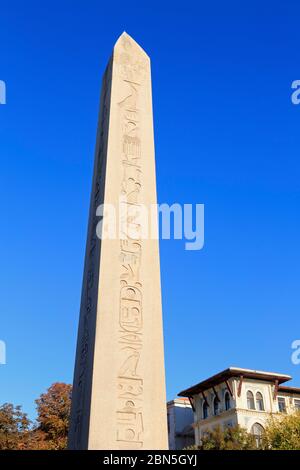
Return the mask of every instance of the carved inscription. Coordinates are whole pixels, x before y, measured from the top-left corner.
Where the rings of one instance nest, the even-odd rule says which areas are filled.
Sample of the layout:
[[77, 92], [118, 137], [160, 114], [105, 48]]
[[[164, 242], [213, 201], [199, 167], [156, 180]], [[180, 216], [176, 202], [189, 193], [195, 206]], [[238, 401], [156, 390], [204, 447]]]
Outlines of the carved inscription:
[[79, 357], [77, 360], [77, 373], [76, 390], [77, 394], [75, 407], [73, 411], [73, 417], [72, 421], [74, 438], [73, 446], [80, 449], [82, 445], [82, 428], [85, 411], [86, 384], [88, 365], [90, 361], [89, 357], [91, 344], [91, 320], [96, 317], [97, 303], [97, 292], [98, 286], [96, 281], [98, 273], [99, 259], [99, 240], [96, 234], [96, 228], [98, 221], [96, 214], [96, 210], [101, 201], [101, 189], [103, 186], [103, 168], [105, 157], [107, 141], [108, 123], [108, 114], [110, 94], [109, 93], [110, 87], [109, 83], [111, 79], [111, 64], [109, 64], [104, 76], [102, 104], [102, 112], [100, 126], [99, 146], [95, 171], [96, 175], [94, 183], [93, 193], [91, 203], [91, 220], [89, 230], [83, 291], [81, 306], [82, 330], [79, 349]]
[[131, 42], [126, 39], [123, 43], [123, 52], [119, 51], [116, 58], [116, 67], [118, 78], [122, 80], [127, 91], [125, 96], [118, 104], [121, 120], [120, 128], [121, 134], [121, 148], [120, 163], [122, 167], [122, 179], [120, 189], [120, 193], [122, 197], [123, 224], [124, 228], [120, 242], [120, 291], [118, 340], [120, 361], [118, 366], [117, 387], [116, 440], [120, 449], [139, 449], [143, 447], [143, 435], [144, 431], [143, 416], [143, 378], [141, 371], [140, 363], [143, 352], [143, 311], [142, 280], [140, 274], [142, 251], [141, 227], [138, 218], [138, 214], [141, 201], [142, 179], [142, 167], [141, 134], [140, 130], [141, 122], [141, 113], [139, 107], [139, 94], [146, 71], [146, 65], [139, 55], [131, 51]]

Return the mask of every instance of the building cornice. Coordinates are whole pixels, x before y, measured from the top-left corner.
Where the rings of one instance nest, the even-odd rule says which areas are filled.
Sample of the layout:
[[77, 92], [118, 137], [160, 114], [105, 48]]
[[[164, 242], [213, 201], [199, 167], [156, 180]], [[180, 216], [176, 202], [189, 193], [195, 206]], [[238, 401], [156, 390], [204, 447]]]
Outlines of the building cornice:
[[178, 395], [184, 397], [189, 397], [205, 391], [223, 382], [231, 378], [235, 378], [252, 379], [273, 383], [277, 382], [279, 385], [288, 381], [291, 380], [291, 376], [277, 373], [238, 368], [236, 367], [231, 367], [197, 384], [185, 390], [181, 391]]

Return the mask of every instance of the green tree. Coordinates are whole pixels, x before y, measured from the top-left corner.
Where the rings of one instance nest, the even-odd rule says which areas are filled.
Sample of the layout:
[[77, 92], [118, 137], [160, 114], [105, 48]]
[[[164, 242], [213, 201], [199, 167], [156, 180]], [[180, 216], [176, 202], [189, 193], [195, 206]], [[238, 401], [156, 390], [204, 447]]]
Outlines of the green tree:
[[264, 433], [263, 438], [263, 448], [271, 450], [300, 450], [300, 411], [290, 415], [284, 415], [280, 417], [274, 417], [269, 420]]
[[202, 437], [200, 446], [193, 446], [188, 449], [211, 450], [252, 450], [256, 449], [256, 445], [254, 436], [248, 433], [247, 430], [238, 425], [233, 427], [228, 427], [223, 430], [220, 426], [217, 427], [213, 430], [208, 432]]

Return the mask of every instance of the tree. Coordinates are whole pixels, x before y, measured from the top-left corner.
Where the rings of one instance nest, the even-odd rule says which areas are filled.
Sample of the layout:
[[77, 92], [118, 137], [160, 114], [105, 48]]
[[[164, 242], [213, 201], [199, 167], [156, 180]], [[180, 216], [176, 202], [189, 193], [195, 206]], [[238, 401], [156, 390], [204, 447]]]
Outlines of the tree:
[[26, 448], [29, 436], [31, 423], [26, 414], [22, 412], [21, 406], [15, 406], [9, 403], [4, 403], [0, 408], [0, 449], [13, 449], [17, 450]]
[[274, 417], [269, 420], [264, 433], [263, 438], [263, 448], [270, 450], [300, 450], [300, 412], [296, 412], [296, 413], [279, 417]]
[[36, 400], [38, 416], [37, 419], [38, 426], [34, 431], [35, 434], [32, 443], [37, 449], [47, 449], [60, 450], [66, 448], [68, 431], [71, 402], [71, 396], [72, 386], [64, 383], [53, 383], [47, 391], [47, 392], [41, 395], [40, 398]]
[[36, 400], [38, 416], [37, 422], [33, 427], [32, 423], [22, 411], [21, 407], [6, 403], [0, 407], [0, 450], [9, 449], [19, 450], [32, 449], [44, 449], [59, 450], [66, 449], [71, 401], [72, 386], [64, 383], [54, 383], [49, 389]]
[[247, 430], [238, 425], [233, 427], [228, 427], [223, 430], [220, 426], [217, 427], [213, 430], [208, 432], [202, 437], [200, 446], [194, 446], [188, 449], [211, 450], [252, 450], [256, 449], [255, 439], [254, 436], [248, 433]]

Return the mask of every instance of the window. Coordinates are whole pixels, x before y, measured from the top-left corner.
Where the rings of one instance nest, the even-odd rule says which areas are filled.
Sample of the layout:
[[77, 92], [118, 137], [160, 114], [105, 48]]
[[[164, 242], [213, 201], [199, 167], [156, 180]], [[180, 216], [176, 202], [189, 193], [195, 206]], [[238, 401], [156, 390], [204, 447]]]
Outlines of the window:
[[262, 425], [258, 423], [256, 423], [252, 426], [251, 430], [251, 434], [254, 435], [256, 443], [256, 447], [259, 448], [261, 444], [262, 440], [262, 436], [264, 431], [264, 429]]
[[264, 403], [262, 394], [259, 392], [257, 392], [256, 395], [256, 409], [260, 411], [264, 411]]
[[254, 396], [252, 392], [250, 391], [248, 391], [247, 394], [247, 405], [248, 409], [252, 409], [253, 410], [255, 409]]
[[217, 398], [218, 397], [215, 397], [213, 403], [213, 405], [214, 415], [218, 415], [219, 411], [219, 402]]
[[284, 413], [286, 413], [286, 405], [285, 398], [283, 397], [279, 397], [278, 400], [278, 406], [279, 412]]
[[300, 399], [295, 399], [294, 402], [294, 406], [296, 410], [300, 411]]
[[230, 396], [228, 392], [226, 392], [225, 395], [225, 409], [226, 411], [230, 409], [231, 407], [230, 400]]
[[208, 406], [207, 402], [204, 402], [203, 405], [203, 419], [207, 419], [208, 417]]

